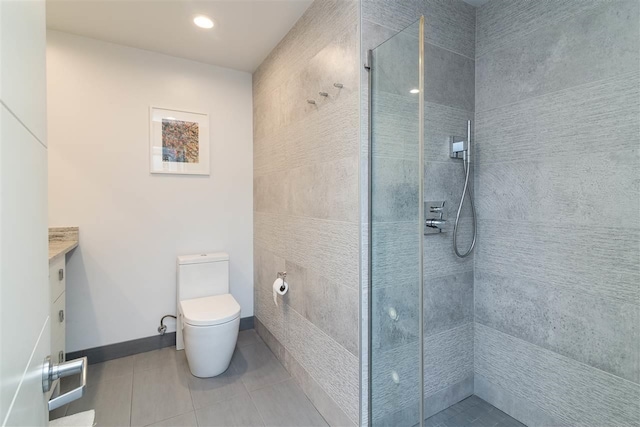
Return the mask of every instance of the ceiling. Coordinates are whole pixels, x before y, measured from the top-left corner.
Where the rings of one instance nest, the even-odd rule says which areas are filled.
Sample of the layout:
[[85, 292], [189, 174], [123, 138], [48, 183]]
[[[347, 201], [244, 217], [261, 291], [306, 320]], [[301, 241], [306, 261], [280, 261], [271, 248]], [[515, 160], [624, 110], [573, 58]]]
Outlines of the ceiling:
[[[312, 2], [312, 0], [213, 0], [202, 1], [181, 0], [47, 0], [47, 28], [111, 42], [243, 71], [253, 72], [276, 45], [283, 38]], [[196, 27], [193, 23], [194, 16], [201, 14], [210, 17], [215, 23], [214, 29], [207, 30]]]

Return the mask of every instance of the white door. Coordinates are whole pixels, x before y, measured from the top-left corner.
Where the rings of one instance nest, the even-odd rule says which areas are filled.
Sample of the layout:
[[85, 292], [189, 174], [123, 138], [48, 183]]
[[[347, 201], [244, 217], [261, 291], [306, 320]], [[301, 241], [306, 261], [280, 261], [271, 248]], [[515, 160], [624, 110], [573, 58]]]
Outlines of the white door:
[[44, 0], [0, 0], [0, 326], [0, 425], [5, 426], [42, 426], [48, 424], [46, 397], [42, 389], [42, 365], [50, 347], [48, 267], [46, 106], [45, 50], [46, 46], [45, 7]]

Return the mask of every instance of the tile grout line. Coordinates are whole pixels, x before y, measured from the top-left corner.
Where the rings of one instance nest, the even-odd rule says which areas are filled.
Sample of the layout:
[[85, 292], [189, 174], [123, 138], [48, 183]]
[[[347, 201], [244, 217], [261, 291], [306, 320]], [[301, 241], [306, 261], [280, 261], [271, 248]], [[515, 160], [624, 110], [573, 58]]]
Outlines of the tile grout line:
[[[339, 342], [317, 325], [310, 320], [305, 316], [300, 313], [293, 307], [285, 302], [284, 304], [286, 305], [299, 316], [311, 324], [315, 328], [320, 332], [321, 332], [332, 341], [339, 346], [350, 355], [357, 359], [359, 355], [355, 355], [345, 347], [343, 344]], [[281, 343], [281, 344], [291, 355], [291, 352]], [[268, 345], [266, 346], [271, 350]], [[348, 288], [351, 289], [353, 288]], [[277, 355], [276, 358], [277, 360]]]
[[481, 323], [475, 323], [482, 328], [489, 329], [498, 333], [499, 334], [505, 335], [511, 338], [527, 345], [535, 347], [543, 352], [547, 352], [551, 353], [556, 357], [572, 362], [582, 366], [583, 368], [592, 369], [600, 372], [605, 375], [622, 381], [636, 386], [640, 385], [640, 383], [627, 379], [603, 370], [599, 368], [592, 366], [580, 361], [540, 346], [513, 335], [503, 332], [490, 326], [487, 326]]
[[593, 80], [575, 85], [571, 85], [555, 90], [524, 98], [511, 102], [478, 111], [477, 107], [475, 113], [481, 116], [487, 113], [495, 110], [509, 107], [547, 96], [560, 94], [564, 92], [569, 92], [573, 90], [580, 89], [590, 85], [601, 85], [607, 82], [618, 80], [627, 80], [624, 78], [639, 76], [640, 74], [637, 70], [613, 74], [607, 77]]
[[[475, 322], [469, 321], [468, 322], [458, 325], [446, 330], [440, 331], [431, 335], [426, 336], [425, 338], [435, 338], [439, 336], [444, 335], [453, 331], [461, 331], [467, 328], [475, 326]], [[408, 342], [382, 351], [381, 354], [386, 354], [392, 352], [397, 351], [406, 347], [414, 346], [419, 338], [416, 338], [416, 341]]]
[[132, 424], [133, 409], [134, 403], [134, 391], [135, 375], [134, 362], [136, 361], [132, 361], [132, 371], [131, 392], [130, 412], [129, 417], [129, 426], [133, 425]]
[[248, 395], [251, 402], [256, 410], [258, 414], [261, 419], [264, 426], [267, 426], [267, 424], [262, 413], [256, 404], [251, 393], [241, 379], [241, 382], [244, 388]]
[[[191, 388], [191, 385], [189, 381], [189, 379], [187, 376], [187, 388], [188, 388], [194, 416], [196, 419], [196, 425], [200, 425], [199, 424], [197, 417], [195, 405], [193, 400], [193, 396]], [[185, 353], [185, 357], [186, 359], [186, 355]], [[176, 362], [177, 364], [177, 360], [176, 358]], [[188, 362], [187, 360], [187, 364], [188, 366]], [[188, 367], [187, 365], [187, 369], [189, 369]], [[190, 370], [188, 373], [190, 374]], [[231, 368], [231, 366], [228, 367]]]
[[[190, 398], [192, 405], [192, 410], [176, 414], [174, 414], [167, 418], [156, 420], [149, 424], [145, 424], [145, 427], [174, 418], [180, 416], [193, 412], [195, 416], [195, 411], [192, 399], [191, 392], [187, 379], [187, 388], [189, 392]], [[177, 357], [174, 357], [172, 362], [176, 369], [177, 379], [180, 380], [181, 375], [180, 370], [178, 365], [178, 361]], [[160, 370], [165, 369], [167, 365], [166, 363], [162, 363], [161, 367], [139, 370], [138, 373], [151, 371], [152, 370]], [[166, 349], [173, 349], [173, 352], [177, 352], [176, 351], [174, 346], [153, 350], [145, 353], [158, 352], [162, 351]], [[130, 419], [132, 418], [133, 406], [133, 389], [132, 392], [132, 402], [131, 406]], [[135, 364], [134, 366], [134, 376], [135, 374]], [[133, 386], [133, 377], [132, 379], [132, 388]], [[131, 420], [130, 423], [131, 426]]]
[[[616, 298], [609, 296], [584, 292], [566, 285], [556, 286], [551, 284], [550, 281], [546, 281], [535, 278], [528, 277], [517, 272], [512, 273], [513, 278], [521, 279], [533, 282], [538, 285], [553, 287], [555, 291], [568, 293], [583, 299], [592, 298], [597, 300], [601, 300], [610, 305], [639, 307], [640, 304], [625, 298]], [[484, 267], [476, 267], [477, 272], [486, 275], [505, 277], [503, 273]]]
[[133, 361], [132, 359], [131, 386], [131, 396], [129, 408], [129, 426], [131, 426], [132, 422], [133, 405], [134, 387], [134, 376]]
[[249, 394], [259, 391], [272, 386], [281, 384], [285, 382], [293, 379], [293, 378], [282, 364], [278, 361], [283, 368], [287, 373], [290, 377], [283, 379], [279, 380], [270, 384], [266, 384], [259, 387], [250, 391], [247, 386], [243, 381], [243, 385], [246, 387], [245, 388]]

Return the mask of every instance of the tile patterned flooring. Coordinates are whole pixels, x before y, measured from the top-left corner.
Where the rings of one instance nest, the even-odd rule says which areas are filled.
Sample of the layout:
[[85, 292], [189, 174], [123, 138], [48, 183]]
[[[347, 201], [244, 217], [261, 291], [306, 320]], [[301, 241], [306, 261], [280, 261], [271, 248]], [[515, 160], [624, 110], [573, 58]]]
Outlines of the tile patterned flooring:
[[424, 424], [425, 427], [526, 427], [526, 426], [478, 397], [473, 395], [457, 403], [427, 419]]
[[[239, 332], [238, 344], [230, 368], [223, 374], [214, 378], [200, 379], [190, 374], [184, 352], [176, 352], [175, 346], [89, 366], [87, 392], [83, 398], [51, 413], [51, 420], [95, 408], [97, 427], [110, 426], [179, 426], [183, 427], [200, 426], [290, 426], [294, 427], [327, 426], [326, 422], [274, 355], [253, 330]], [[472, 396], [425, 420], [424, 427], [525, 427], [521, 423], [476, 396]], [[75, 386], [66, 382], [63, 386], [63, 391]]]
[[[88, 375], [89, 385], [84, 397], [52, 413], [51, 419], [88, 410], [96, 409], [96, 426], [327, 426], [326, 422], [289, 374], [253, 329], [240, 332], [238, 343], [230, 368], [223, 374], [213, 378], [203, 379], [191, 376], [183, 350], [178, 352], [172, 347], [127, 357], [89, 366]], [[64, 384], [64, 389], [73, 388], [74, 384]]]

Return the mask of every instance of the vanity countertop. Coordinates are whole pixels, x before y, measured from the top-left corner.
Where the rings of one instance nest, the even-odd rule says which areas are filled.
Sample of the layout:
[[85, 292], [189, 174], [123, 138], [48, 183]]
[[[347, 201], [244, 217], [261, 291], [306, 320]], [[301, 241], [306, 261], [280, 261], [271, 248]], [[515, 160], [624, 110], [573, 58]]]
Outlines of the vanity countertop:
[[79, 227], [51, 227], [49, 230], [49, 263], [61, 256], [63, 256], [78, 246], [79, 240]]
[[56, 258], [64, 255], [73, 249], [78, 246], [78, 241], [49, 241], [49, 262], [53, 261]]

